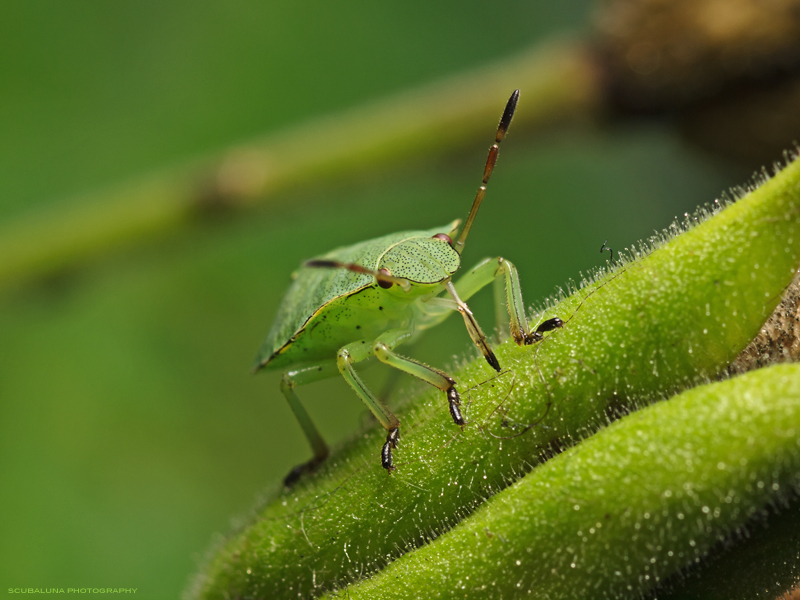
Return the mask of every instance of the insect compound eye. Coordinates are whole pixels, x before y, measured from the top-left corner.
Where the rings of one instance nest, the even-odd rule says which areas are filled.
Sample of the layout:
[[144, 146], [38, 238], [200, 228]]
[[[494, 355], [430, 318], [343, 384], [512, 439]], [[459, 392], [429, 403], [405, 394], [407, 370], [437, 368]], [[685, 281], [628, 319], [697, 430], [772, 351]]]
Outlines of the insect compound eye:
[[[378, 284], [382, 289], [387, 289], [391, 288], [394, 284], [393, 282], [384, 280], [378, 279]], [[378, 269], [378, 273], [389, 276], [391, 276], [391, 272], [385, 268]]]
[[439, 239], [445, 241], [452, 247], [453, 245], [452, 239], [446, 234], [442, 233], [440, 233], [433, 236], [431, 236], [435, 239]]

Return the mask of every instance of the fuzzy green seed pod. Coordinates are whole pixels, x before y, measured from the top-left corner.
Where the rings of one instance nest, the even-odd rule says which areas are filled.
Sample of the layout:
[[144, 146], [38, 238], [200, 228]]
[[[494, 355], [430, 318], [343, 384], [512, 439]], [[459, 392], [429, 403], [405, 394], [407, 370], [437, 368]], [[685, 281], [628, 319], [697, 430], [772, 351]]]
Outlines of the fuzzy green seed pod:
[[800, 482], [800, 365], [792, 364], [761, 369], [728, 381], [698, 387], [621, 419], [589, 439], [559, 455], [491, 499], [448, 534], [402, 557], [372, 579], [348, 589], [349, 598], [401, 599], [526, 597], [556, 599], [639, 597], [672, 574], [706, 554], [715, 543], [745, 524], [750, 517], [789, 494]]

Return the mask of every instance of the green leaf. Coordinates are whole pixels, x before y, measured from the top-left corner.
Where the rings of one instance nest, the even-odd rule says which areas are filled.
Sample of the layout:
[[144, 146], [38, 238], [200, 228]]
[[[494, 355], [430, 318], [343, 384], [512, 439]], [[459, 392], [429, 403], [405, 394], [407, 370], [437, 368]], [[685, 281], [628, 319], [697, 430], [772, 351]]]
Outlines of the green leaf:
[[[402, 421], [400, 448], [395, 452], [397, 471], [390, 476], [380, 467], [378, 453], [386, 432], [373, 428], [334, 454], [322, 471], [290, 492], [278, 491], [249, 524], [219, 547], [189, 593], [204, 598], [263, 596], [274, 598], [315, 595], [372, 574], [410, 550], [436, 539], [552, 453], [552, 449], [574, 444], [608, 422], [610, 413], [631, 410], [718, 375], [752, 338], [778, 302], [800, 261], [800, 161], [796, 161], [735, 203], [667, 242], [653, 241], [657, 248], [586, 285], [544, 315], [559, 315], [566, 324], [537, 345], [520, 348], [507, 341], [496, 353], [504, 372], [497, 374], [481, 359], [472, 360], [455, 373], [469, 423], [462, 432], [453, 425], [440, 392], [425, 390], [396, 412]], [[662, 533], [648, 530], [641, 543], [655, 545]], [[654, 462], [644, 472], [656, 471], [662, 466]], [[654, 445], [650, 457], [660, 453]]]

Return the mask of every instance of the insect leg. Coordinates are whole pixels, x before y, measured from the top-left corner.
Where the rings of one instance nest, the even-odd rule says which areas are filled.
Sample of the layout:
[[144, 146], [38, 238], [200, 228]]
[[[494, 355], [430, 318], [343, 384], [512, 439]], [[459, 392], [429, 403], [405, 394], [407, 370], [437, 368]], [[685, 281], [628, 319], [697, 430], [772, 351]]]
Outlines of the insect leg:
[[386, 440], [381, 453], [383, 467], [390, 473], [393, 469], [391, 450], [397, 446], [400, 422], [394, 414], [384, 405], [378, 399], [364, 383], [354, 369], [353, 364], [366, 359], [371, 355], [371, 347], [364, 341], [356, 341], [341, 348], [337, 355], [337, 365], [341, 374], [347, 382], [388, 432]]
[[315, 470], [327, 457], [329, 453], [327, 445], [294, 391], [294, 387], [334, 376], [336, 372], [336, 365], [332, 360], [321, 364], [286, 372], [281, 381], [281, 391], [287, 400], [311, 447], [314, 457], [309, 461], [293, 468], [284, 480], [284, 485], [288, 487], [292, 485], [305, 473]]
[[[506, 305], [510, 319], [511, 334], [517, 345], [530, 344], [542, 339], [541, 332], [552, 330], [541, 327], [535, 331], [531, 330], [526, 316], [518, 273], [513, 263], [501, 257], [493, 259], [488, 259], [480, 263], [470, 271], [455, 284], [456, 289], [463, 299], [467, 299], [473, 294], [491, 282], [495, 281], [495, 295], [496, 301]], [[497, 309], [498, 318], [502, 318], [502, 309]], [[503, 282], [505, 289], [503, 294]]]
[[396, 354], [392, 349], [412, 335], [411, 331], [399, 329], [387, 331], [379, 336], [373, 345], [373, 352], [378, 359], [386, 364], [416, 377], [446, 392], [448, 400], [450, 413], [456, 425], [466, 425], [460, 410], [460, 397], [455, 387], [455, 382], [449, 375], [438, 369], [423, 364], [410, 358]]
[[474, 343], [477, 345], [489, 365], [499, 373], [501, 370], [499, 363], [493, 352], [489, 346], [487, 339], [470, 309], [460, 297], [455, 287], [451, 281], [446, 281], [445, 286], [448, 292], [455, 301], [457, 305], [457, 310], [462, 314], [469, 334]]

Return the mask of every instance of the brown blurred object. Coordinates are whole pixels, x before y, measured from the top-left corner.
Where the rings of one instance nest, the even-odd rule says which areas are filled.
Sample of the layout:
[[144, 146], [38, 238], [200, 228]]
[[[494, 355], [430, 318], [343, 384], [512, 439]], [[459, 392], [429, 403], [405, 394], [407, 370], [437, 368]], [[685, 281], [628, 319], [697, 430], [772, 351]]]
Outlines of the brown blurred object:
[[800, 137], [800, 0], [604, 0], [597, 16], [598, 48], [607, 73], [611, 104], [620, 114], [676, 112], [682, 130], [690, 140], [707, 149], [757, 166], [780, 158], [783, 150], [795, 146]]
[[790, 591], [783, 594], [775, 600], [800, 600], [800, 587], [795, 587]]
[[684, 137], [707, 150], [745, 162], [753, 168], [780, 159], [782, 149], [797, 150], [800, 139], [800, 76], [796, 75], [775, 85], [752, 89], [743, 89], [721, 97], [707, 105], [700, 105], [685, 113], [680, 120], [679, 127]]
[[592, 123], [609, 112], [623, 123], [638, 115], [667, 115], [687, 140], [719, 156], [736, 160], [752, 172], [783, 158], [783, 150], [794, 150], [800, 140], [800, 0], [600, 0], [596, 31], [590, 40], [559, 37], [474, 69], [289, 128], [141, 178], [73, 200], [53, 203], [53, 210], [32, 211], [0, 226], [0, 293], [36, 282], [49, 281], [118, 249], [145, 244], [192, 226], [199, 217], [213, 217], [230, 210], [241, 212], [280, 201], [282, 192], [410, 160], [425, 160], [467, 145], [495, 115], [498, 91], [520, 88], [525, 99], [515, 116], [515, 132], [526, 134], [563, 123]]
[[766, 322], [757, 336], [742, 352], [728, 368], [728, 372], [733, 375], [774, 364], [786, 362], [795, 362], [800, 361], [800, 273], [798, 273], [784, 293], [784, 298]]

